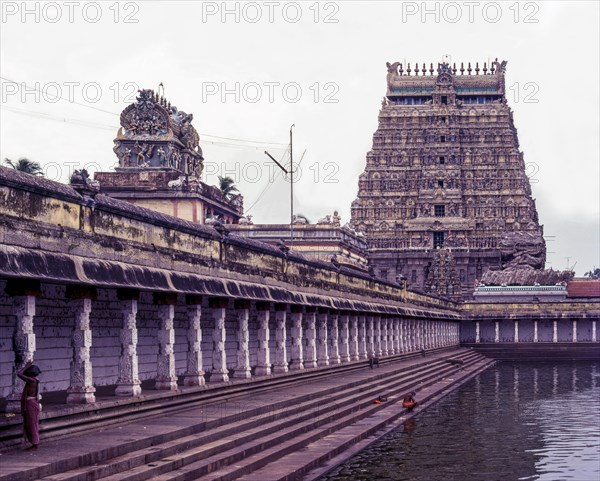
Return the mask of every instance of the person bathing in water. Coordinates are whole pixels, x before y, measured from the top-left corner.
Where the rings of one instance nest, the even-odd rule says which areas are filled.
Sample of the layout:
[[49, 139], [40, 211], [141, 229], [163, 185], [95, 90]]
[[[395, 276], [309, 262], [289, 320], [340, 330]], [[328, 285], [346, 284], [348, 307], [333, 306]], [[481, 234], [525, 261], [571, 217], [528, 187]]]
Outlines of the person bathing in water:
[[404, 396], [402, 404], [403, 408], [407, 409], [408, 412], [410, 412], [419, 404], [415, 401], [414, 396], [416, 396], [416, 392], [412, 392]]
[[27, 449], [36, 450], [39, 444], [39, 421], [40, 407], [38, 395], [39, 395], [39, 381], [37, 377], [41, 372], [39, 368], [30, 360], [24, 365], [22, 369], [17, 372], [18, 377], [25, 382], [21, 398], [21, 413], [23, 417], [24, 427], [24, 432], [27, 439], [32, 445]]

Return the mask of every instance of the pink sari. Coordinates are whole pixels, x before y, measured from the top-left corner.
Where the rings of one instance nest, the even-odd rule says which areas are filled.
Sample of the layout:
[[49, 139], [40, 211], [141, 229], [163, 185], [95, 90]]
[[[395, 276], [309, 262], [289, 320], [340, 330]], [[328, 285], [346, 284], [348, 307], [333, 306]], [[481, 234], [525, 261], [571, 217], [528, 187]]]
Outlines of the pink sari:
[[22, 407], [23, 407], [24, 432], [26, 437], [31, 444], [35, 445], [39, 444], [39, 421], [40, 407], [36, 397], [27, 397], [24, 402]]

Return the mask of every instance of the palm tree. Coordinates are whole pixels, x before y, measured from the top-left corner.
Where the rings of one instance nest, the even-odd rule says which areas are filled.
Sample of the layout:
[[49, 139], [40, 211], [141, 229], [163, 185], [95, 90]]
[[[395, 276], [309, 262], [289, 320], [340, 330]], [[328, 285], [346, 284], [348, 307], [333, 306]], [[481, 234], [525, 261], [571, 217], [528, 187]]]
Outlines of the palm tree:
[[26, 158], [20, 158], [16, 163], [7, 158], [5, 158], [4, 162], [16, 170], [26, 173], [38, 176], [43, 176], [43, 172], [41, 167], [38, 162], [32, 161]]
[[236, 194], [233, 194], [239, 192], [237, 188], [234, 183], [234, 181], [231, 177], [227, 176], [227, 177], [218, 176], [219, 183], [219, 187], [224, 197], [229, 200]]

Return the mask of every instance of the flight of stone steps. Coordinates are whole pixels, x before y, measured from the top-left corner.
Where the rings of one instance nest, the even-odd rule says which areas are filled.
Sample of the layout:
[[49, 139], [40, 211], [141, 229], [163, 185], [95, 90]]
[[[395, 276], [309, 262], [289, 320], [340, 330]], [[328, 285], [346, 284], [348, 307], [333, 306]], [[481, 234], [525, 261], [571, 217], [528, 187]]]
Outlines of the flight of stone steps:
[[[382, 431], [395, 427], [395, 423], [405, 415], [401, 403], [404, 393], [414, 390], [422, 407], [448, 392], [450, 388], [486, 368], [494, 362], [472, 350], [458, 349], [433, 356], [386, 364], [374, 369], [364, 368], [319, 380], [253, 394], [247, 398], [194, 407], [177, 413], [107, 428], [93, 436], [80, 435], [60, 441], [63, 450], [72, 446], [73, 454], [46, 464], [41, 463], [11, 474], [0, 476], [0, 481], [23, 481], [37, 479], [48, 481], [139, 481], [152, 479], [157, 481], [220, 480], [268, 481], [314, 479], [343, 460], [360, 447], [374, 441]], [[97, 446], [95, 450], [84, 443], [93, 443], [95, 438]], [[373, 402], [379, 397], [386, 399], [380, 405]], [[328, 468], [327, 462], [333, 459], [335, 463]]]

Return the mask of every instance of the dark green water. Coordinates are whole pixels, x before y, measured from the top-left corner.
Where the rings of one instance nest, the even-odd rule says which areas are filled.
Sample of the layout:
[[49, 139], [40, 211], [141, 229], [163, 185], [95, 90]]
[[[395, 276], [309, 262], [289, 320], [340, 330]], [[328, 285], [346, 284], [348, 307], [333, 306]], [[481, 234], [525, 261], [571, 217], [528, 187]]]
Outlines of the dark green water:
[[557, 481], [563, 480], [600, 481], [600, 362], [550, 363], [502, 363], [482, 373], [435, 405], [401, 424], [398, 428], [319, 481], [505, 481], [530, 480]]

